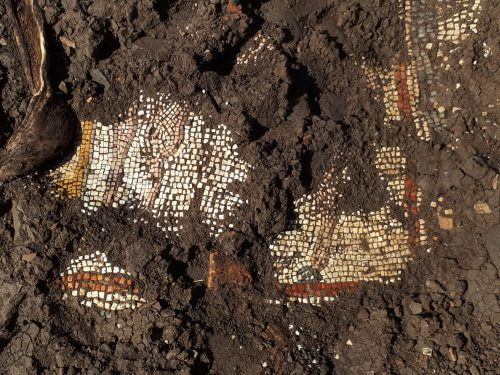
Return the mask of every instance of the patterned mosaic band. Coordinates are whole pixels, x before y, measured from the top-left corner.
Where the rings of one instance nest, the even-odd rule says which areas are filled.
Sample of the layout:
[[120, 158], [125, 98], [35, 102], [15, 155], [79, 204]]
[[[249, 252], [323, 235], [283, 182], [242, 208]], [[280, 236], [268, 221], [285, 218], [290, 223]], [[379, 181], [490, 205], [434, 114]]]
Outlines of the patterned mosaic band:
[[90, 307], [93, 305], [106, 310], [113, 310], [134, 309], [141, 306], [147, 301], [141, 297], [141, 289], [131, 273], [121, 268], [111, 265], [107, 260], [107, 255], [96, 250], [95, 254], [83, 255], [73, 260], [64, 273], [61, 273], [60, 278], [57, 282], [61, 287], [64, 292], [63, 299], [68, 298], [68, 294], [79, 299], [81, 304]]
[[384, 123], [389, 125], [395, 122], [401, 122], [405, 124], [414, 124], [418, 138], [427, 141], [431, 140], [431, 129], [438, 131], [443, 130], [444, 122], [444, 108], [438, 101], [438, 89], [441, 73], [451, 68], [448, 62], [453, 52], [459, 43], [465, 40], [473, 33], [477, 33], [477, 25], [479, 13], [481, 9], [481, 0], [436, 1], [432, 0], [401, 0], [401, 9], [400, 14], [405, 26], [405, 39], [408, 62], [395, 64], [389, 68], [375, 68], [365, 61], [362, 65], [368, 82], [368, 86], [376, 92], [375, 97], [383, 100], [386, 111]]
[[239, 195], [231, 190], [231, 183], [245, 181], [249, 166], [239, 155], [228, 128], [222, 124], [209, 128], [202, 117], [189, 112], [186, 107], [170, 99], [168, 95], [159, 94], [154, 98], [141, 96], [138, 102], [134, 103], [120, 122], [108, 126], [97, 121], [82, 121], [81, 140], [73, 157], [50, 174], [55, 187], [53, 191], [56, 195], [82, 199], [85, 212], [94, 212], [101, 206], [122, 206], [147, 210], [158, 220], [157, 225], [165, 231], [176, 232], [182, 230], [181, 220], [194, 202], [195, 194], [199, 194], [201, 201], [199, 208], [203, 223], [209, 226], [210, 232], [214, 237], [232, 225], [229, 221], [234, 208], [244, 203]]

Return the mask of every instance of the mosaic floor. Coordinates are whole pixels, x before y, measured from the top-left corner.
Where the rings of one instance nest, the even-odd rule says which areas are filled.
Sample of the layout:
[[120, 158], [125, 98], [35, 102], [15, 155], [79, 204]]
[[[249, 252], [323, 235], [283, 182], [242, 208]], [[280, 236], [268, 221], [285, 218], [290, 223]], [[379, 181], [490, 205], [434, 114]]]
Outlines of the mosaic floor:
[[400, 16], [404, 22], [405, 28], [405, 40], [408, 62], [402, 63], [398, 62], [388, 68], [371, 66], [368, 62], [364, 61], [362, 65], [366, 75], [369, 87], [375, 91], [375, 97], [383, 101], [386, 111], [384, 123], [388, 125], [398, 123], [404, 126], [412, 124], [415, 128], [417, 137], [422, 140], [431, 141], [431, 131], [441, 131], [445, 125], [445, 107], [439, 103], [440, 75], [451, 68], [448, 62], [451, 58], [458, 58], [458, 44], [477, 32], [478, 17], [481, 10], [481, 0], [452, 0], [448, 1], [418, 0], [400, 0]]
[[145, 299], [141, 297], [141, 289], [131, 273], [108, 262], [106, 254], [97, 251], [89, 255], [83, 255], [71, 261], [65, 272], [61, 274], [58, 282], [65, 293], [63, 295], [63, 300], [68, 299], [68, 294], [79, 299], [81, 304], [87, 307], [95, 306], [102, 309], [111, 310], [135, 309], [145, 303]]
[[[233, 226], [231, 219], [235, 208], [244, 205], [244, 198], [231, 189], [237, 184], [244, 184], [251, 167], [240, 155], [226, 125], [208, 126], [202, 116], [192, 113], [184, 104], [174, 101], [167, 95], [159, 93], [156, 97], [141, 96], [122, 117], [119, 123], [107, 125], [97, 121], [82, 121], [81, 142], [73, 157], [50, 174], [56, 195], [82, 199], [86, 213], [95, 212], [100, 206], [124, 207], [145, 210], [153, 214], [159, 227], [169, 234], [182, 234], [182, 219], [195, 204], [202, 221], [215, 237]], [[339, 291], [351, 289], [360, 281], [395, 282], [408, 263], [415, 258], [417, 249], [427, 243], [426, 224], [420, 216], [422, 193], [409, 173], [407, 157], [401, 148], [376, 145], [376, 156], [373, 163], [379, 178], [386, 186], [388, 198], [383, 206], [373, 211], [345, 212], [339, 204], [339, 186], [351, 183], [348, 169], [339, 170], [333, 165], [319, 188], [295, 202], [296, 218], [289, 223], [289, 229], [272, 240], [270, 248], [276, 279], [283, 287], [287, 300], [319, 304], [334, 298]], [[388, 67], [377, 67], [370, 61], [363, 61], [361, 65], [374, 98], [385, 105], [384, 125], [405, 127], [421, 141], [431, 141], [434, 133], [444, 129], [446, 108], [439, 103], [439, 75], [450, 68], [448, 61], [453, 58], [458, 44], [477, 31], [477, 18], [481, 9], [480, 0], [433, 1], [419, 0], [400, 0], [400, 14], [405, 26], [406, 57]], [[104, 254], [96, 252], [90, 256], [80, 257], [62, 274], [60, 283], [66, 292], [80, 299], [82, 304], [114, 310], [133, 308], [145, 302], [127, 271], [109, 265]], [[258, 66], [263, 55], [275, 48], [270, 37], [259, 33], [248, 44], [237, 58], [236, 64]]]
[[[346, 170], [340, 171], [333, 169], [326, 175], [324, 181], [315, 193], [304, 196], [295, 203], [297, 219], [291, 222], [292, 229], [280, 235], [271, 246], [277, 280], [287, 286], [285, 292], [291, 301], [318, 303], [335, 296], [340, 289], [353, 287], [357, 281], [395, 281], [401, 271], [414, 256], [414, 247], [426, 243], [425, 222], [417, 217], [422, 195], [406, 172], [406, 160], [398, 147], [382, 147], [377, 152], [375, 165], [379, 178], [386, 182], [389, 198], [385, 205], [376, 211], [367, 212], [345, 213], [338, 205], [338, 199], [341, 195], [337, 188], [341, 184], [349, 184], [350, 177]], [[403, 208], [404, 219], [400, 220], [395, 213], [397, 207]]]
[[73, 157], [50, 174], [55, 187], [54, 193], [59, 196], [82, 199], [85, 212], [92, 213], [102, 206], [125, 206], [129, 208], [147, 210], [157, 219], [156, 225], [166, 232], [176, 233], [182, 230], [182, 219], [193, 204], [196, 196], [200, 198], [199, 209], [202, 222], [208, 226], [211, 234], [216, 236], [228, 227], [232, 227], [230, 220], [233, 209], [244, 203], [239, 195], [231, 190], [231, 184], [245, 182], [249, 166], [239, 155], [231, 136], [231, 131], [223, 124], [213, 127], [208, 127], [203, 118], [188, 111], [185, 106], [170, 99], [168, 95], [160, 94], [153, 98], [142, 96], [131, 107], [119, 123], [107, 125], [97, 121], [82, 121], [81, 141]]
[[262, 35], [261, 33], [258, 33], [250, 42], [248, 46], [237, 56], [236, 65], [257, 65], [263, 58], [268, 51], [273, 51], [274, 47], [272, 43], [271, 37]]
[[[339, 291], [351, 289], [360, 281], [394, 282], [408, 262], [414, 259], [416, 249], [427, 242], [425, 223], [419, 216], [422, 194], [406, 171], [407, 162], [403, 151], [398, 148], [378, 147], [375, 165], [380, 179], [386, 181], [390, 197], [387, 205], [376, 211], [347, 214], [337, 204], [337, 185], [348, 183], [349, 177], [336, 170], [330, 171], [317, 191], [300, 199], [295, 203], [297, 219], [290, 223], [292, 229], [278, 236], [270, 248], [274, 258], [275, 276], [284, 287], [288, 300], [318, 304], [322, 301], [333, 299]], [[440, 74], [450, 69], [449, 60], [457, 55], [458, 45], [473, 33], [477, 33], [477, 18], [481, 9], [481, 0], [432, 1], [420, 0], [400, 0], [400, 15], [404, 22], [408, 62], [395, 64], [388, 68], [375, 67], [365, 60], [361, 65], [365, 73], [368, 87], [373, 90], [374, 98], [385, 105], [384, 124], [388, 126], [401, 126], [414, 129], [417, 138], [423, 141], [431, 141], [433, 132], [442, 132], [446, 126], [445, 110], [450, 110], [439, 103]], [[404, 207], [404, 220], [398, 219], [393, 210], [394, 206]]]

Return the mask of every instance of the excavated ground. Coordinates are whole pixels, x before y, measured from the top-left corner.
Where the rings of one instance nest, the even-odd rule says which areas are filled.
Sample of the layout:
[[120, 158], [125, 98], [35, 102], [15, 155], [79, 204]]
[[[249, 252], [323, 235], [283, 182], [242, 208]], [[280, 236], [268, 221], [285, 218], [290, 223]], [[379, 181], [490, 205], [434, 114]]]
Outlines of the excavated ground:
[[[448, 147], [446, 137], [423, 143], [407, 129], [382, 126], [384, 108], [369, 91], [360, 65], [363, 57], [386, 67], [404, 49], [404, 26], [398, 15], [398, 0], [361, 1], [297, 0], [243, 1], [243, 12], [229, 12], [226, 0], [123, 0], [39, 0], [46, 17], [51, 65], [50, 78], [60, 95], [67, 99], [78, 118], [114, 124], [140, 93], [169, 92], [214, 122], [228, 124], [245, 160], [254, 166], [247, 182], [238, 188], [249, 204], [236, 212], [236, 231], [215, 241], [209, 238], [193, 213], [189, 229], [175, 240], [153, 226], [132, 221], [138, 213], [121, 209], [103, 208], [91, 216], [81, 212], [82, 202], [51, 197], [43, 171], [0, 186], [0, 374], [165, 374], [496, 374], [500, 365], [498, 348], [500, 311], [498, 304], [500, 259], [498, 179], [500, 156], [498, 118], [490, 115], [487, 127], [478, 118], [489, 104], [498, 102], [499, 32], [500, 7], [492, 0], [484, 0], [478, 30], [462, 48], [464, 63], [446, 77], [448, 86], [460, 81], [462, 89], [455, 97], [463, 110], [453, 123], [454, 149]], [[427, 220], [432, 244], [420, 250], [396, 283], [361, 282], [354, 291], [341, 293], [334, 302], [315, 306], [308, 304], [270, 304], [265, 301], [284, 297], [274, 278], [269, 245], [285, 229], [296, 199], [318, 187], [332, 158], [351, 159], [355, 176], [346, 205], [353, 209], [378, 207], [387, 194], [371, 166], [375, 144], [396, 144], [406, 155], [424, 193], [422, 216]], [[148, 303], [136, 311], [108, 314], [62, 299], [56, 279], [76, 253], [104, 251], [114, 263], [141, 275]], [[6, 10], [0, 2], [0, 143], [4, 142], [24, 116], [29, 98]], [[242, 73], [235, 60], [243, 47], [263, 29], [281, 48]], [[209, 289], [206, 283], [209, 255], [213, 250], [234, 261], [244, 270], [243, 282], [221, 282]], [[453, 210], [453, 230], [442, 230], [430, 202], [443, 197], [442, 205]], [[478, 213], [476, 202], [486, 202], [492, 213]]]

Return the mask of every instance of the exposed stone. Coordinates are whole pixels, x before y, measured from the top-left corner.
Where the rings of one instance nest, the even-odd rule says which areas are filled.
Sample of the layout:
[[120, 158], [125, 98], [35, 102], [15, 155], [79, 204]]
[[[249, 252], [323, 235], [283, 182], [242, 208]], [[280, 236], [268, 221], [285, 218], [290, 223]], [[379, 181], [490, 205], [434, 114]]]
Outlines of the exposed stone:
[[451, 217], [446, 217], [439, 214], [437, 214], [438, 218], [438, 223], [440, 228], [444, 230], [452, 230], [454, 226], [453, 218]]
[[30, 263], [28, 262], [32, 262], [36, 258], [37, 254], [34, 252], [32, 253], [24, 254], [21, 256], [21, 260]]
[[409, 305], [409, 308], [412, 314], [417, 315], [421, 313], [422, 313], [423, 309], [422, 308], [422, 304], [419, 303], [414, 301], [411, 301]]
[[457, 352], [455, 348], [451, 347], [449, 347], [448, 350], [449, 357], [451, 361], [456, 362], [458, 357], [457, 356]]
[[474, 208], [477, 213], [482, 214], [491, 214], [492, 211], [491, 210], [489, 206], [486, 202], [479, 201], [474, 204]]

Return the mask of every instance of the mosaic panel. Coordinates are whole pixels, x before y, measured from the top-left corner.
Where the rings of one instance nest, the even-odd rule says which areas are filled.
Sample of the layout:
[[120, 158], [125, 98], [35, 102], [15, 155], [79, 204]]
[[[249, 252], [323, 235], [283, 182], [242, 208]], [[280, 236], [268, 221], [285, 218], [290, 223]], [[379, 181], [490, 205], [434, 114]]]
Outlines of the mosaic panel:
[[245, 47], [243, 51], [237, 56], [236, 65], [257, 65], [266, 55], [266, 53], [275, 49], [270, 36], [266, 36], [259, 32]]
[[[334, 169], [327, 173], [322, 184], [315, 193], [304, 196], [295, 203], [297, 219], [290, 223], [291, 229], [278, 236], [270, 247], [278, 282], [286, 286], [285, 291], [290, 301], [318, 303], [333, 298], [339, 290], [352, 288], [358, 281], [374, 281], [391, 282], [396, 280], [401, 271], [414, 256], [414, 249], [427, 241], [424, 220], [419, 218], [418, 211], [423, 196], [406, 172], [407, 161], [399, 147], [381, 147], [377, 152], [374, 162], [379, 178], [385, 181], [389, 198], [385, 205], [374, 211], [349, 213], [345, 212], [338, 206], [339, 184], [349, 183], [350, 177], [346, 170], [338, 171]], [[399, 206], [404, 214], [402, 218], [397, 214]]]
[[244, 203], [238, 194], [230, 189], [233, 183], [245, 181], [250, 166], [240, 157], [229, 130], [223, 123], [213, 127], [207, 126], [203, 118], [187, 110], [186, 106], [173, 100], [167, 95], [159, 93], [156, 97], [140, 96], [118, 123], [109, 125], [96, 121], [84, 121], [81, 125], [81, 141], [73, 157], [50, 174], [55, 187], [52, 191], [57, 195], [83, 200], [83, 212], [93, 213], [101, 206], [124, 206], [149, 211], [157, 220], [157, 225], [167, 232], [177, 232], [183, 229], [181, 221], [195, 201], [195, 196], [200, 196], [198, 209], [203, 223], [207, 224], [211, 234], [215, 236], [232, 226], [230, 219], [234, 208]]
[[82, 255], [75, 259], [71, 260], [69, 265], [64, 273], [61, 273], [58, 283], [64, 292], [63, 297], [64, 301], [68, 296], [75, 297], [79, 300], [81, 304], [87, 307], [95, 306], [102, 309], [109, 310], [114, 310], [135, 309], [145, 303], [145, 299], [141, 297], [141, 289], [137, 281], [133, 278], [131, 273], [108, 262], [106, 254], [97, 251], [88, 255]]
[[449, 59], [457, 49], [457, 45], [469, 37], [473, 33], [477, 33], [477, 25], [479, 13], [481, 9], [481, 0], [451, 0], [447, 1], [419, 0], [400, 0], [400, 15], [404, 22], [405, 30], [405, 40], [408, 62], [395, 64], [389, 68], [377, 68], [364, 61], [362, 65], [366, 75], [369, 87], [377, 91], [375, 95], [376, 100], [382, 98], [386, 111], [384, 122], [389, 125], [395, 121], [414, 124], [418, 138], [427, 141], [431, 140], [431, 129], [439, 130], [443, 127], [445, 107], [439, 103], [438, 94], [439, 73], [450, 69]]

